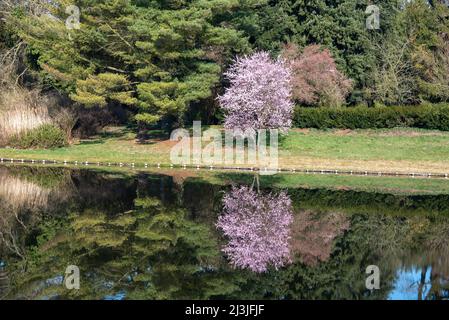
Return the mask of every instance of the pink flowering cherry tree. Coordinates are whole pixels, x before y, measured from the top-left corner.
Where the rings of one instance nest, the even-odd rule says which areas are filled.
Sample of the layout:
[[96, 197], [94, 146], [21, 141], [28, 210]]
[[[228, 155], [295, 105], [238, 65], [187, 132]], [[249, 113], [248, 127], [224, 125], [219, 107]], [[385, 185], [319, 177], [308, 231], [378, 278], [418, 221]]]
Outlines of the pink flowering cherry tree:
[[217, 222], [217, 226], [229, 240], [222, 250], [227, 256], [234, 267], [243, 269], [247, 268], [255, 272], [265, 272], [270, 265], [277, 269], [286, 264], [291, 263], [289, 242], [290, 238], [290, 226], [293, 221], [292, 207], [291, 200], [285, 192], [265, 194], [258, 193], [248, 186], [235, 187], [223, 197], [224, 209]]
[[239, 57], [224, 75], [230, 80], [230, 86], [223, 95], [218, 98], [220, 106], [225, 112], [226, 116], [224, 125], [226, 129], [239, 129], [243, 131], [250, 129], [254, 130], [261, 129], [278, 129], [285, 133], [292, 125], [293, 103], [291, 97], [291, 73], [285, 62], [281, 59], [277, 59], [273, 60], [267, 52], [258, 52], [249, 56]]
[[338, 70], [334, 59], [329, 50], [318, 45], [310, 45], [301, 50], [294, 44], [287, 44], [284, 48], [282, 55], [292, 70], [292, 95], [295, 100], [302, 104], [319, 106], [334, 107], [339, 107], [345, 103], [346, 96], [350, 93], [353, 83], [343, 73]]

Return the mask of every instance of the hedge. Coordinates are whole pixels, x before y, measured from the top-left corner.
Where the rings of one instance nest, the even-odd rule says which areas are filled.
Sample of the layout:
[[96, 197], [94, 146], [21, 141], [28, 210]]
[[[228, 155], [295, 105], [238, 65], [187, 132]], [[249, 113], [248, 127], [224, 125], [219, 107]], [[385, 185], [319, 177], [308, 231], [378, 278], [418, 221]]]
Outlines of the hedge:
[[416, 106], [395, 106], [391, 107], [379, 106], [370, 108], [366, 107], [325, 108], [316, 108], [296, 107], [293, 122], [294, 126], [300, 128], [316, 128], [320, 129], [331, 128], [354, 129], [384, 128], [403, 127], [410, 127], [449, 131], [449, 104], [427, 105]]

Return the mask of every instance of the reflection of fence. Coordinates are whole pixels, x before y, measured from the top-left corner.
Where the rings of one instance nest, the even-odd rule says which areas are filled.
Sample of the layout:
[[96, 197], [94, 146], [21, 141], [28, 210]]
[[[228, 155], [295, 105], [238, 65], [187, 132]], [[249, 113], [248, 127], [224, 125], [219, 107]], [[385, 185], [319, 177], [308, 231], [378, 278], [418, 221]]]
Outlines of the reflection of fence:
[[[8, 163], [52, 165], [77, 166], [118, 167], [122, 168], [139, 169], [163, 168], [167, 169], [184, 169], [207, 170], [221, 170], [244, 171], [248, 172], [269, 170], [269, 168], [244, 166], [223, 166], [201, 165], [178, 165], [162, 163], [141, 163], [119, 162], [106, 162], [84, 161], [67, 161], [45, 160], [13, 159], [15, 158], [0, 158], [0, 163]], [[426, 178], [449, 178], [449, 173], [404, 172], [375, 171], [371, 171], [331, 169], [307, 169], [303, 168], [279, 167], [276, 172], [283, 173], [321, 174], [334, 175], [376, 176]]]

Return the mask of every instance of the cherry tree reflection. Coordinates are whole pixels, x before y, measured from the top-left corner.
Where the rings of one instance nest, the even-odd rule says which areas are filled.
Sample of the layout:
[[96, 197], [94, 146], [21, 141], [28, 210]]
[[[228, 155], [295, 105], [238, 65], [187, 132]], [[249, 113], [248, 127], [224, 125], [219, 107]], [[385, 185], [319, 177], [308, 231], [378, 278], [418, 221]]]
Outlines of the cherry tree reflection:
[[217, 223], [217, 227], [222, 230], [229, 242], [221, 249], [228, 257], [232, 265], [237, 268], [249, 269], [255, 272], [265, 272], [270, 265], [276, 269], [291, 262], [289, 245], [290, 235], [290, 226], [293, 221], [292, 206], [291, 200], [286, 192], [263, 194], [247, 186], [234, 187], [223, 198], [224, 209]]

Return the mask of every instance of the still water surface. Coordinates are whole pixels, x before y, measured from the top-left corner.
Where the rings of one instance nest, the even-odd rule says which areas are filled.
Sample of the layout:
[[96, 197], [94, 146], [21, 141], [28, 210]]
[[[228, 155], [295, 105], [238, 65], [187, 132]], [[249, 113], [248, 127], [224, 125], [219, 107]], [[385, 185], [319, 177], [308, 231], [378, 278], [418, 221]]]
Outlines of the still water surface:
[[[246, 184], [226, 174], [210, 179], [190, 176], [187, 172], [129, 174], [57, 168], [0, 167], [0, 298], [6, 299], [449, 299], [449, 195], [399, 195], [341, 190], [288, 188], [272, 189], [261, 180], [248, 177]], [[64, 284], [65, 270], [71, 264], [80, 268], [80, 290], [68, 290]], [[376, 264], [380, 271], [379, 290], [367, 290], [366, 285], [366, 267]]]

